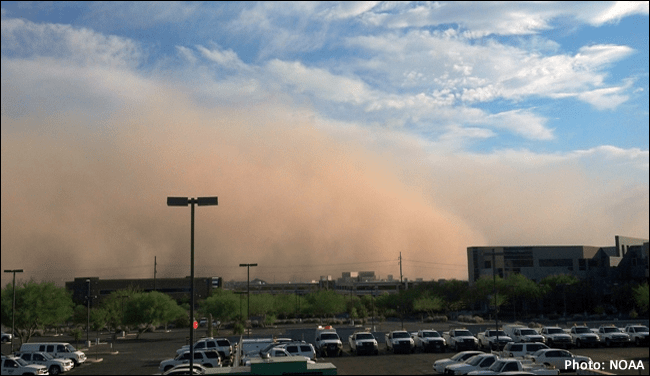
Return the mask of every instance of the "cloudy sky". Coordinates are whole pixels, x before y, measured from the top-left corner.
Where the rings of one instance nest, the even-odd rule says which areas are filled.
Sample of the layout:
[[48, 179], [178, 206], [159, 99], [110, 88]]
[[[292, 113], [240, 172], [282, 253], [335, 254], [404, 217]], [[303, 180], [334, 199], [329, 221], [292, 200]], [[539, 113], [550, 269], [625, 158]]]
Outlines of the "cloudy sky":
[[[228, 280], [247, 278], [239, 263], [259, 263], [250, 275], [272, 281], [306, 281], [347, 271], [375, 270], [380, 277], [399, 276], [398, 256], [401, 251], [405, 278], [467, 278], [466, 250], [468, 246], [566, 244], [613, 245], [615, 235], [649, 238], [648, 2], [537, 3], [253, 2], [240, 3], [2, 2], [2, 267], [25, 269], [20, 278], [63, 282], [77, 277], [152, 278], [156, 256], [158, 277], [183, 277], [189, 274], [189, 209], [166, 207], [166, 196], [219, 196], [219, 206], [196, 208], [196, 276], [221, 276]], [[12, 277], [3, 273], [3, 286]]]

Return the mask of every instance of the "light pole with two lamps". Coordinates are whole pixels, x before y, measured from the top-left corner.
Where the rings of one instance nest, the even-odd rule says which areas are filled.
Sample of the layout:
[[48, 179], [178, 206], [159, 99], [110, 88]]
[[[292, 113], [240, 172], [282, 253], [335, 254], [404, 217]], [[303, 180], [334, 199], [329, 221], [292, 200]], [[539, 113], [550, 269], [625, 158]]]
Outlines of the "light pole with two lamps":
[[13, 273], [13, 279], [12, 288], [13, 292], [12, 313], [12, 323], [11, 344], [11, 352], [13, 353], [14, 349], [13, 347], [15, 332], [16, 334], [15, 327], [15, 306], [16, 300], [15, 279], [15, 274], [18, 273], [22, 273], [24, 269], [15, 269], [11, 270], [4, 270], [5, 273]]
[[194, 357], [194, 277], [194, 227], [195, 205], [204, 206], [218, 205], [218, 197], [200, 197], [196, 198], [180, 197], [167, 197], [167, 206], [186, 206], [191, 205], [191, 259], [190, 282], [190, 319], [191, 323], [190, 330], [190, 373], [193, 373]]

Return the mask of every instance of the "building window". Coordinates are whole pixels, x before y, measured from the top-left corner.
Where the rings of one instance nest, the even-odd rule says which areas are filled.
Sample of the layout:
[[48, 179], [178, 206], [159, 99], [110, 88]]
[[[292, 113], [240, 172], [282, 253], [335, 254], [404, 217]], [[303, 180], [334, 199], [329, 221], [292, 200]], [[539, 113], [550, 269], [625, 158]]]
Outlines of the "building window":
[[579, 270], [584, 271], [586, 270], [587, 259], [580, 259], [578, 260], [579, 266]]
[[485, 261], [484, 266], [485, 269], [491, 269], [491, 261]]
[[539, 262], [539, 266], [542, 267], [566, 267], [570, 268], [571, 271], [573, 267], [573, 260], [571, 259], [540, 259]]

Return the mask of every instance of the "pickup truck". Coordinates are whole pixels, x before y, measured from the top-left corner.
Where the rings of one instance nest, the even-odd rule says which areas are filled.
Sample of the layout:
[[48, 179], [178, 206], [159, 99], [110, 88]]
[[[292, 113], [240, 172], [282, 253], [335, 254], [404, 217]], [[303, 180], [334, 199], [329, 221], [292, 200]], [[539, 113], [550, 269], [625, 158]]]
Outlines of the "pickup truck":
[[392, 331], [386, 334], [385, 337], [387, 351], [393, 351], [393, 353], [400, 352], [414, 352], [414, 342], [410, 335], [407, 331], [397, 330], [399, 331]]
[[60, 359], [54, 358], [48, 353], [37, 352], [25, 352], [21, 353], [16, 353], [16, 356], [19, 357], [27, 363], [30, 364], [39, 364], [44, 366], [47, 368], [50, 375], [57, 375], [63, 372], [67, 372], [71, 370], [74, 366], [73, 362], [69, 359], [59, 358]]
[[368, 331], [360, 331], [356, 332], [349, 336], [349, 344], [351, 353], [358, 355], [364, 353], [378, 355], [378, 344], [373, 334]]
[[608, 326], [600, 326], [598, 330], [598, 334], [602, 343], [600, 344], [604, 343], [608, 348], [615, 344], [625, 346], [630, 343], [630, 336], [622, 331], [614, 325]]
[[520, 360], [509, 358], [504, 359], [502, 358], [497, 360], [488, 368], [484, 370], [480, 370], [469, 372], [468, 375], [495, 375], [507, 372], [527, 372], [539, 375], [559, 375], [559, 370], [542, 366], [533, 365], [529, 363], [523, 363]]
[[469, 330], [462, 328], [464, 329], [452, 329], [447, 332], [442, 333], [448, 347], [455, 351], [458, 351], [462, 349], [473, 350], [478, 350], [478, 340]]
[[0, 374], [5, 375], [47, 375], [49, 374], [46, 367], [42, 365], [32, 365], [28, 364], [20, 358], [13, 356], [8, 356], [2, 355], [1, 359], [0, 370]]
[[483, 349], [487, 348], [493, 350], [499, 350], [504, 348], [507, 343], [513, 341], [511, 337], [507, 336], [503, 330], [488, 329], [484, 332], [478, 333], [477, 338], [479, 342], [479, 348]]
[[504, 325], [504, 330], [507, 335], [512, 338], [513, 342], [543, 342], [544, 340], [543, 336], [538, 333], [535, 329], [532, 329], [522, 325]]
[[569, 334], [570, 334], [572, 340], [572, 344], [576, 347], [588, 346], [593, 347], [598, 347], [600, 343], [600, 339], [599, 336], [586, 326], [578, 326], [574, 325], [570, 330]]
[[551, 327], [547, 326], [542, 328], [540, 333], [544, 338], [544, 342], [550, 347], [558, 347], [567, 348], [571, 347], [572, 341], [571, 336], [567, 333], [560, 327]]
[[415, 348], [416, 348], [423, 352], [429, 351], [444, 352], [446, 348], [446, 342], [444, 338], [437, 331], [433, 330], [420, 330], [417, 332], [412, 334], [412, 338], [414, 341]]
[[630, 336], [630, 340], [637, 346], [648, 345], [649, 331], [648, 327], [641, 325], [627, 325], [625, 328], [625, 332]]
[[314, 342], [316, 349], [317, 353], [321, 356], [342, 356], [342, 343], [340, 338], [336, 331], [333, 327], [329, 326], [324, 326], [326, 327], [319, 326], [316, 331], [315, 341]]

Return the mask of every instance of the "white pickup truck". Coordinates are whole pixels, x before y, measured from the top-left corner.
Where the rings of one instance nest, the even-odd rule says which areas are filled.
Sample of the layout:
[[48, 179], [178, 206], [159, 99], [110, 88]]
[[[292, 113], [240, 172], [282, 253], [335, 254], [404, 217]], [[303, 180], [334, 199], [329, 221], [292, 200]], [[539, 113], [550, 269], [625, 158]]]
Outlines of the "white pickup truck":
[[484, 332], [478, 333], [477, 338], [478, 339], [480, 348], [483, 349], [499, 350], [504, 348], [507, 343], [513, 341], [511, 337], [507, 336], [503, 330], [488, 329]]
[[321, 356], [342, 356], [342, 342], [339, 336], [334, 328], [330, 326], [324, 326], [326, 327], [319, 326], [316, 331], [315, 341], [314, 342], [316, 349], [317, 353]]
[[549, 347], [553, 347], [558, 348], [558, 347], [567, 348], [571, 347], [572, 341], [571, 336], [567, 333], [560, 327], [553, 327], [547, 326], [542, 328], [540, 334], [544, 337], [544, 341]]
[[648, 345], [649, 331], [648, 327], [641, 325], [627, 325], [625, 328], [625, 332], [630, 336], [630, 340], [637, 346]]
[[440, 333], [434, 330], [420, 330], [417, 332], [412, 334], [411, 336], [414, 341], [415, 348], [423, 352], [429, 351], [444, 352], [446, 348], [446, 342]]
[[461, 329], [451, 329], [447, 332], [442, 333], [448, 347], [455, 351], [458, 351], [462, 349], [473, 350], [478, 350], [478, 340], [468, 329], [463, 328]]
[[484, 370], [480, 370], [469, 372], [468, 375], [495, 375], [507, 372], [518, 372], [520, 373], [527, 372], [538, 375], [559, 375], [559, 369], [550, 368], [543, 366], [533, 365], [529, 363], [523, 363], [520, 360], [509, 358], [502, 359], [497, 360], [488, 368]]
[[604, 325], [599, 327], [598, 334], [602, 345], [603, 343], [608, 347], [615, 345], [627, 346], [630, 342], [630, 336], [622, 331], [617, 327], [613, 325]]
[[572, 339], [572, 343], [575, 347], [579, 348], [583, 346], [598, 347], [600, 343], [600, 339], [599, 336], [586, 326], [577, 326], [575, 325], [571, 328], [569, 333]]
[[507, 325], [503, 327], [505, 332], [515, 342], [543, 342], [544, 340], [543, 336], [539, 334], [536, 330], [522, 325]]
[[20, 358], [13, 356], [8, 356], [2, 355], [1, 359], [0, 370], [0, 374], [5, 375], [49, 375], [48, 371], [46, 367], [42, 365], [38, 365], [34, 364], [32, 365], [28, 364]]
[[378, 355], [378, 343], [373, 335], [370, 331], [361, 331], [355, 332], [349, 336], [349, 344], [351, 353], [358, 355], [364, 353]]
[[414, 342], [410, 335], [407, 331], [397, 330], [399, 331], [392, 331], [386, 334], [385, 337], [387, 351], [392, 351], [393, 353], [402, 352], [414, 352], [415, 346]]
[[47, 368], [50, 375], [57, 375], [61, 373], [70, 371], [74, 366], [73, 362], [69, 359], [59, 358], [60, 359], [54, 358], [48, 353], [37, 352], [25, 352], [21, 353], [16, 353], [16, 356], [19, 357], [29, 364], [37, 364], [45, 366]]

